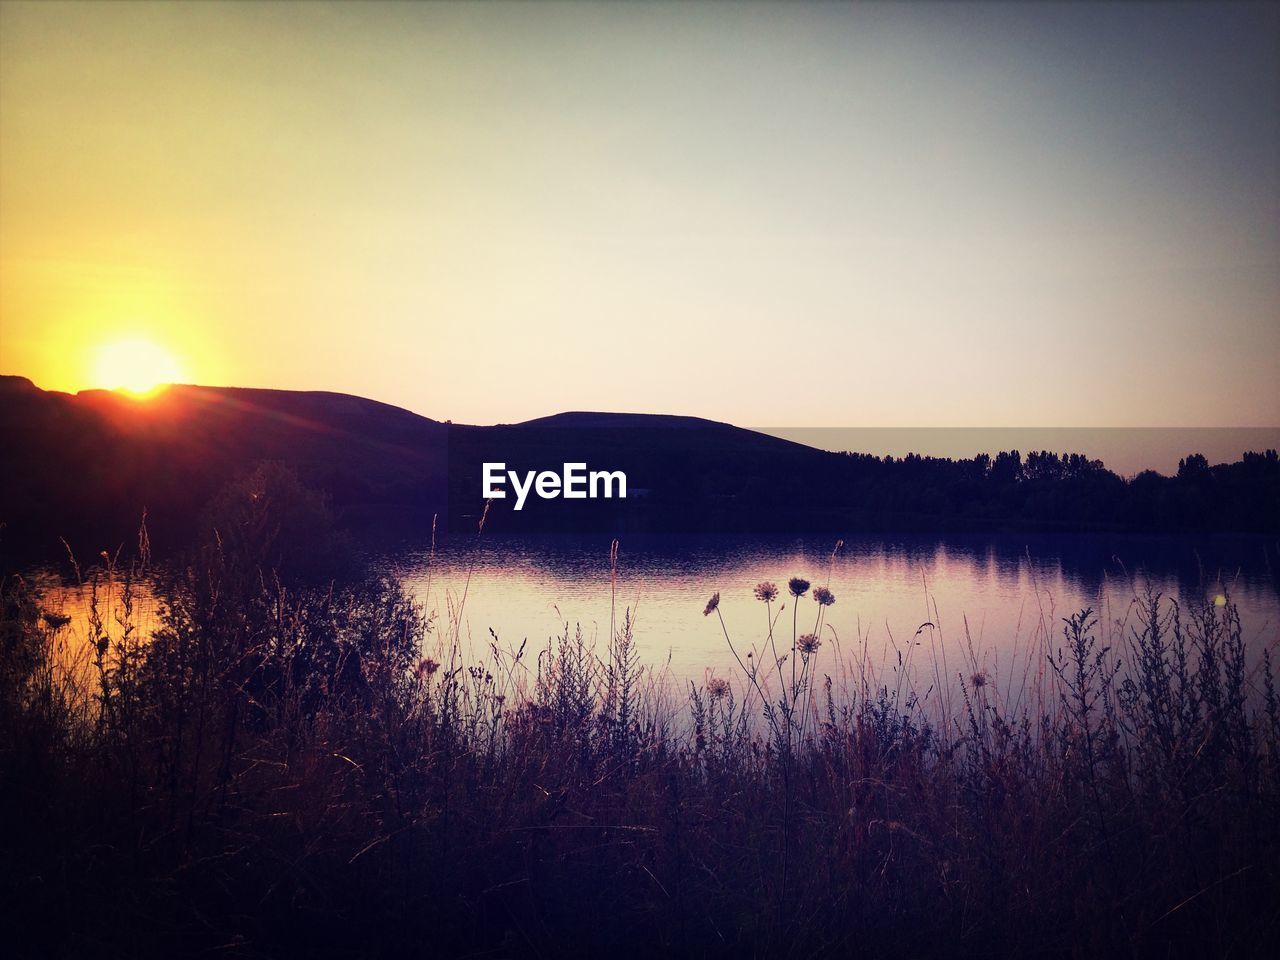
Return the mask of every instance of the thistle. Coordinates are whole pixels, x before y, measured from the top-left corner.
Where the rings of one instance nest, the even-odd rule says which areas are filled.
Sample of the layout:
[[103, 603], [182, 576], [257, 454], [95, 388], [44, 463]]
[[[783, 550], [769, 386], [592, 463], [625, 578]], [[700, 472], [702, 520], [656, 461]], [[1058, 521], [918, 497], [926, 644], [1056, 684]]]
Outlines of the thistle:
[[779, 593], [777, 586], [772, 582], [765, 581], [758, 584], [754, 589], [754, 595], [758, 600], [769, 603], [776, 599]]

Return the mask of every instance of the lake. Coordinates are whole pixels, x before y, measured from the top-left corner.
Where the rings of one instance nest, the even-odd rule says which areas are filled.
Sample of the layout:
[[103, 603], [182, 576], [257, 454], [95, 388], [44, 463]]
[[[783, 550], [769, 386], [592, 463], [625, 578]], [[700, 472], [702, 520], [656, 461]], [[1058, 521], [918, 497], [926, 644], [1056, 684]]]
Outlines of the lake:
[[[1280, 645], [1280, 602], [1274, 537], [1147, 537], [1123, 535], [952, 535], [848, 538], [833, 558], [834, 542], [817, 538], [745, 537], [633, 537], [620, 542], [615, 590], [611, 584], [610, 539], [600, 537], [502, 536], [452, 540], [437, 547], [406, 548], [374, 558], [377, 568], [402, 580], [435, 616], [435, 637], [459, 636], [481, 655], [493, 629], [504, 647], [514, 648], [527, 638], [531, 652], [565, 629], [579, 626], [605, 652], [613, 610], [619, 623], [629, 608], [642, 662], [667, 669], [677, 683], [733, 674], [736, 664], [718, 617], [702, 615], [711, 593], [720, 592], [719, 613], [741, 657], [767, 638], [766, 606], [752, 596], [756, 584], [771, 580], [781, 592], [775, 636], [780, 653], [789, 649], [794, 613], [799, 634], [812, 631], [817, 606], [807, 595], [796, 604], [785, 593], [789, 577], [800, 576], [830, 588], [837, 602], [826, 610], [818, 672], [865, 669], [891, 683], [900, 653], [929, 682], [985, 673], [1006, 692], [1043, 666], [1045, 653], [1060, 646], [1064, 617], [1090, 606], [1099, 616], [1099, 634], [1121, 650], [1123, 632], [1134, 619], [1133, 597], [1148, 587], [1186, 603], [1229, 597], [1237, 604], [1255, 663], [1264, 647]], [[45, 583], [47, 605], [74, 618], [65, 641], [75, 660], [87, 668], [88, 589]], [[143, 586], [135, 598], [135, 618], [143, 630], [154, 623], [156, 601]], [[104, 625], [115, 636], [121, 599], [118, 587], [100, 597]]]
[[[1149, 587], [1186, 603], [1229, 597], [1237, 603], [1253, 655], [1280, 639], [1280, 592], [1277, 588], [1277, 540], [1263, 537], [1146, 537], [1119, 535], [957, 535], [848, 538], [833, 558], [834, 542], [816, 538], [636, 537], [620, 542], [615, 593], [611, 585], [610, 540], [599, 537], [484, 537], [477, 541], [455, 540], [437, 550], [413, 549], [386, 556], [380, 562], [437, 612], [436, 632], [487, 644], [491, 628], [505, 646], [540, 645], [569, 625], [579, 625], [605, 649], [615, 595], [617, 620], [630, 607], [642, 660], [652, 665], [667, 664], [677, 680], [729, 674], [736, 665], [717, 616], [702, 615], [711, 593], [721, 593], [719, 612], [741, 656], [767, 637], [767, 613], [752, 591], [762, 580], [776, 582], [786, 603], [787, 578], [800, 576], [831, 589], [837, 602], [826, 610], [821, 670], [856, 661], [891, 674], [899, 654], [916, 646], [928, 649], [927, 674], [983, 671], [993, 678], [1016, 677], [1043, 664], [1043, 653], [1061, 643], [1063, 618], [1087, 606], [1099, 613], [1100, 633], [1115, 642], [1133, 619], [1134, 594]], [[800, 634], [812, 630], [817, 605], [806, 596], [782, 612], [775, 634], [789, 650], [794, 612]]]

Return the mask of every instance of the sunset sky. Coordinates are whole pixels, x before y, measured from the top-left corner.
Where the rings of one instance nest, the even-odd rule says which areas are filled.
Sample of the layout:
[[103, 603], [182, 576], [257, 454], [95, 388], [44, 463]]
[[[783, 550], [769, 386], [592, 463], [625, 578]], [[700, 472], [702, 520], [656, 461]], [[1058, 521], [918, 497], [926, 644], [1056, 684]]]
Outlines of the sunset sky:
[[684, 413], [757, 426], [1280, 425], [1280, 16], [1264, 7], [968, 4], [776, 5], [42, 4], [0, 4], [0, 369], [64, 391], [123, 382], [122, 366], [165, 380], [351, 392], [463, 422], [515, 421], [572, 408]]

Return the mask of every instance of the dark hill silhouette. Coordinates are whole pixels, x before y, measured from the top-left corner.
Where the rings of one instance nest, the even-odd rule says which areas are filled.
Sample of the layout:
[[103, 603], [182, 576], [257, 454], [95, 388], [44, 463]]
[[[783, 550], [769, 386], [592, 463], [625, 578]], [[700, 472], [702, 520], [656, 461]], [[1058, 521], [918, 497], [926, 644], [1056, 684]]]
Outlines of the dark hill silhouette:
[[[705, 508], [724, 500], [708, 488], [721, 473], [733, 480], [784, 469], [797, 477], [821, 464], [839, 465], [837, 456], [725, 424], [696, 418], [598, 413], [567, 413], [514, 425], [483, 427], [445, 424], [381, 402], [335, 393], [176, 385], [145, 401], [110, 391], [91, 390], [72, 395], [39, 389], [23, 377], [0, 377], [0, 432], [11, 467], [0, 481], [0, 515], [7, 544], [58, 543], [57, 538], [119, 544], [134, 534], [145, 507], [154, 543], [160, 548], [182, 541], [203, 504], [230, 480], [262, 461], [281, 461], [294, 467], [305, 482], [324, 491], [347, 521], [366, 533], [388, 528], [408, 534], [431, 528], [432, 518], [470, 528], [480, 505], [480, 462], [505, 459], [514, 470], [557, 468], [566, 460], [626, 471], [639, 499], [671, 506], [681, 500], [672, 481], [690, 475], [689, 490]], [[525, 528], [606, 523], [606, 515], [635, 504], [606, 503], [603, 510], [565, 511], [541, 502], [517, 518]], [[497, 503], [491, 514], [496, 525], [508, 504]], [[643, 515], [624, 522], [645, 524]]]
[[287, 463], [308, 484], [324, 492], [347, 524], [364, 537], [425, 535], [438, 514], [442, 530], [473, 530], [482, 507], [480, 464], [503, 460], [511, 470], [557, 469], [567, 460], [628, 474], [627, 501], [532, 501], [517, 515], [511, 497], [492, 506], [489, 523], [505, 530], [823, 532], [837, 536], [863, 529], [1004, 528], [1280, 531], [1280, 465], [1273, 450], [1217, 467], [1189, 456], [1175, 478], [1146, 472], [1127, 482], [1085, 456], [1010, 452], [967, 460], [834, 454], [714, 421], [680, 416], [575, 412], [493, 427], [445, 424], [384, 403], [336, 393], [175, 385], [147, 401], [96, 389], [73, 395], [41, 390], [23, 377], [0, 377], [0, 443], [7, 464], [0, 477], [0, 549], [27, 554], [34, 548], [48, 552], [65, 536], [81, 550], [123, 543], [133, 536], [145, 507], [157, 550], [180, 547], [213, 494], [263, 460]]
[[726, 430], [740, 430], [727, 423], [702, 418], [663, 414], [614, 413], [597, 411], [571, 411], [520, 422], [514, 426], [593, 428], [632, 428], [636, 427], [683, 428], [718, 428]]
[[9, 465], [0, 481], [0, 499], [5, 541], [24, 543], [61, 537], [117, 544], [135, 532], [145, 506], [158, 547], [183, 538], [204, 503], [233, 477], [266, 460], [289, 462], [307, 482], [327, 492], [336, 506], [374, 511], [387, 505], [409, 504], [422, 495], [439, 500], [445, 492], [445, 425], [386, 404], [335, 393], [177, 386], [143, 402], [110, 391], [84, 391], [74, 396], [40, 390], [23, 378], [0, 377], [0, 432]]

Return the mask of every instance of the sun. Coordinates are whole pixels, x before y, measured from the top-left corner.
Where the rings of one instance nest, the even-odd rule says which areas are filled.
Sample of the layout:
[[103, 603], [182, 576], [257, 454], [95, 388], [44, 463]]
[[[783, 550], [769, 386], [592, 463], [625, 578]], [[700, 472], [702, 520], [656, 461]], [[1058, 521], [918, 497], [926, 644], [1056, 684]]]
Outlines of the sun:
[[94, 385], [102, 388], [125, 391], [140, 397], [151, 396], [163, 385], [182, 381], [183, 375], [182, 368], [175, 356], [163, 347], [148, 339], [133, 337], [105, 343], [96, 351], [94, 363]]

